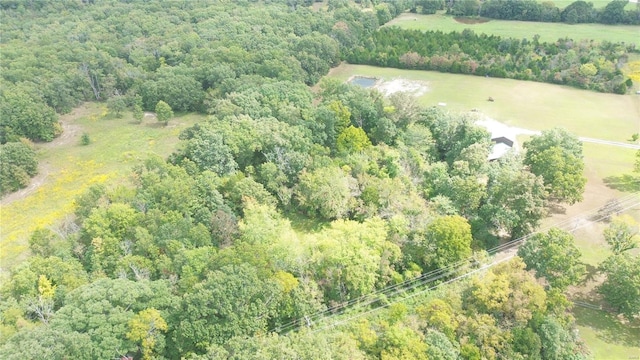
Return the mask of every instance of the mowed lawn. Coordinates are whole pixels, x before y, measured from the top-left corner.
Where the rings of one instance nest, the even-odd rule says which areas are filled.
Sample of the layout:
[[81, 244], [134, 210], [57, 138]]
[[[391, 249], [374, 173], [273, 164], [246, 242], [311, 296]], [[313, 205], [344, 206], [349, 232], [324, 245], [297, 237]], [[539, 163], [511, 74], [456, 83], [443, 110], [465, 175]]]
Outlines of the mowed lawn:
[[[94, 184], [113, 185], [127, 183], [133, 167], [153, 155], [166, 157], [176, 148], [180, 131], [193, 124], [204, 119], [204, 116], [190, 114], [172, 119], [167, 127], [162, 126], [152, 117], [146, 117], [142, 124], [135, 124], [129, 112], [123, 114], [123, 118], [117, 119], [107, 115], [103, 104], [87, 103], [62, 119], [69, 124], [68, 132], [55, 144], [36, 144], [40, 165], [40, 173], [33, 182], [40, 185], [27, 191], [16, 199], [15, 194], [2, 199], [0, 243], [0, 273], [5, 271], [26, 258], [28, 251], [28, 238], [35, 228], [42, 227], [55, 226], [73, 212], [73, 202], [75, 197]], [[92, 141], [88, 146], [80, 145], [80, 138], [83, 133], [87, 133]]]
[[614, 360], [618, 359], [623, 360], [640, 358], [640, 325], [637, 321], [631, 324], [623, 324], [616, 318], [605, 311], [576, 307], [572, 311], [575, 317], [579, 335], [587, 344], [592, 353], [594, 359], [609, 359]]
[[468, 28], [475, 32], [519, 39], [532, 39], [534, 35], [539, 34], [541, 41], [552, 42], [566, 37], [576, 40], [589, 40], [633, 43], [640, 48], [640, 26], [620, 25], [586, 24], [545, 23], [501, 20], [483, 19], [488, 22], [473, 24], [466, 24], [456, 21], [453, 17], [442, 14], [425, 15], [405, 13], [389, 22], [384, 26], [397, 26], [401, 28], [425, 31], [437, 31], [450, 32], [455, 31], [460, 32]]
[[[607, 94], [544, 83], [492, 78], [414, 70], [405, 70], [359, 65], [343, 64], [331, 71], [330, 76], [346, 81], [350, 77], [354, 75], [370, 76], [388, 80], [399, 78], [423, 82], [430, 89], [417, 100], [423, 105], [430, 106], [445, 103], [447, 109], [454, 111], [467, 111], [474, 109], [505, 124], [535, 130], [543, 130], [557, 126], [561, 126], [580, 136], [623, 142], [629, 139], [632, 134], [640, 131], [640, 96]], [[487, 101], [488, 97], [493, 97], [494, 102]]]

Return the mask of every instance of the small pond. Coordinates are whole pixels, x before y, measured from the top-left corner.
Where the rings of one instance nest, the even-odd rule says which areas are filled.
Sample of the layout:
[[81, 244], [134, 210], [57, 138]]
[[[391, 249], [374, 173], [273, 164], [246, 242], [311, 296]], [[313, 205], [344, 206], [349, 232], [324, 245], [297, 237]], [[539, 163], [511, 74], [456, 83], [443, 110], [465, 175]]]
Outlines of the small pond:
[[378, 79], [370, 77], [354, 76], [348, 83], [358, 85], [364, 88], [368, 88], [373, 86], [376, 84], [377, 80]]

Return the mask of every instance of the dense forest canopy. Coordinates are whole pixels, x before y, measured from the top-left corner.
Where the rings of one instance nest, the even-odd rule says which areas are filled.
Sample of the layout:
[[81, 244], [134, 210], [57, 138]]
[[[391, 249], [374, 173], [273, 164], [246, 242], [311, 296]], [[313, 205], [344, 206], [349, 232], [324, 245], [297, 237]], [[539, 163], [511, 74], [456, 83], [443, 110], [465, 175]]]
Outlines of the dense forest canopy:
[[[12, 270], [0, 288], [0, 357], [5, 359], [46, 358], [77, 358], [306, 359], [527, 359], [584, 359], [589, 353], [574, 333], [568, 302], [562, 290], [582, 277], [585, 269], [574, 263], [563, 264], [573, 276], [558, 281], [557, 253], [576, 255], [571, 235], [555, 229], [537, 239], [548, 252], [522, 251], [521, 255], [444, 290], [428, 294], [407, 305], [386, 298], [387, 290], [430, 274], [456, 275], [442, 270], [465, 261], [474, 269], [490, 261], [487, 252], [503, 241], [518, 239], [538, 228], [550, 205], [580, 201], [584, 188], [582, 143], [561, 128], [543, 132], [526, 143], [526, 157], [512, 152], [498, 161], [488, 161], [492, 138], [472, 114], [452, 114], [437, 108], [423, 108], [406, 93], [383, 97], [380, 93], [327, 78], [312, 86], [341, 60], [371, 55], [396, 59], [407, 51], [429, 51], [430, 64], [442, 46], [460, 40], [457, 51], [460, 62], [475, 40], [477, 52], [499, 45], [479, 57], [525, 57], [539, 50], [581, 56], [563, 40], [551, 45], [465, 34], [419, 34], [377, 28], [416, 3], [397, 1], [355, 4], [330, 0], [326, 10], [313, 11], [308, 1], [280, 1], [180, 2], [71, 1], [51, 2], [3, 1], [1, 84], [3, 152], [21, 161], [2, 163], [3, 183], [6, 169], [20, 173], [17, 187], [35, 172], [34, 157], [25, 139], [49, 141], [58, 133], [56, 113], [65, 113], [83, 101], [105, 101], [112, 113], [156, 111], [160, 122], [170, 122], [173, 112], [204, 111], [211, 116], [181, 133], [179, 148], [167, 159], [152, 157], [132, 170], [130, 185], [95, 186], [76, 199], [73, 219], [54, 228], [38, 229], [28, 239], [32, 257]], [[322, 329], [310, 323], [334, 315], [372, 295], [371, 306], [392, 305], [374, 317], [356, 319], [343, 327]], [[589, 49], [602, 60], [603, 87], [618, 84], [617, 64], [628, 49], [618, 44], [597, 44]], [[622, 256], [607, 268], [621, 278], [635, 261]], [[564, 70], [557, 57], [544, 55], [544, 61]], [[622, 313], [634, 315], [635, 308], [619, 304]]]

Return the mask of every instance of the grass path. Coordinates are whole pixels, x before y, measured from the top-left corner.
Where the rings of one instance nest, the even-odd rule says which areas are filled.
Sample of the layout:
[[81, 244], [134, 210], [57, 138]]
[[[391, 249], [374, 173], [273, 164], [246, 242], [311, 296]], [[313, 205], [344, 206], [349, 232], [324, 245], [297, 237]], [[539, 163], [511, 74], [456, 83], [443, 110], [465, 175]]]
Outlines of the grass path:
[[425, 15], [405, 13], [389, 22], [384, 26], [397, 26], [401, 28], [425, 31], [430, 30], [448, 32], [455, 31], [459, 32], [468, 28], [476, 32], [520, 39], [525, 38], [531, 40], [535, 34], [540, 35], [540, 41], [553, 42], [561, 38], [567, 37], [576, 40], [589, 40], [619, 42], [623, 42], [640, 47], [640, 26], [621, 25], [585, 24], [543, 23], [534, 22], [499, 20], [490, 20], [486, 22], [474, 24], [464, 24], [457, 21], [452, 17], [443, 14]]
[[[0, 200], [0, 264], [2, 272], [23, 260], [28, 254], [28, 237], [35, 228], [55, 225], [73, 212], [73, 199], [94, 184], [112, 185], [126, 183], [132, 167], [154, 154], [164, 157], [171, 153], [178, 143], [178, 135], [181, 130], [203, 119], [204, 116], [191, 114], [173, 119], [166, 128], [148, 118], [141, 124], [134, 124], [131, 114], [127, 113], [121, 119], [109, 118], [103, 104], [87, 103], [61, 118], [66, 131], [52, 143], [35, 144], [40, 164], [40, 173], [27, 189], [7, 196]], [[88, 133], [91, 139], [91, 144], [84, 146], [80, 145], [81, 133]]]

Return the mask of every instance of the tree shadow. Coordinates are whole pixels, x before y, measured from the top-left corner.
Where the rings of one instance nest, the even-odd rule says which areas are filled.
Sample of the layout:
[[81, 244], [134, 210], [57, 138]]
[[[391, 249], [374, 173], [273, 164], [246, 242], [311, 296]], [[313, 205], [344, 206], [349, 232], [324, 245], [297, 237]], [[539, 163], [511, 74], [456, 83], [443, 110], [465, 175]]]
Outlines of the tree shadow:
[[586, 308], [576, 306], [573, 311], [575, 316], [577, 325], [592, 328], [596, 333], [597, 337], [608, 343], [626, 346], [635, 347], [640, 347], [640, 326], [639, 321], [624, 323], [615, 316], [606, 311]]
[[596, 275], [599, 273], [599, 268], [590, 264], [585, 264], [586, 274], [583, 281], [584, 283], [595, 280]]
[[553, 214], [566, 214], [567, 208], [562, 204], [554, 202], [549, 202], [548, 207], [550, 213]]
[[624, 174], [617, 176], [610, 176], [603, 179], [606, 186], [613, 189], [626, 192], [636, 192], [640, 191], [640, 176], [635, 175], [631, 174]]

